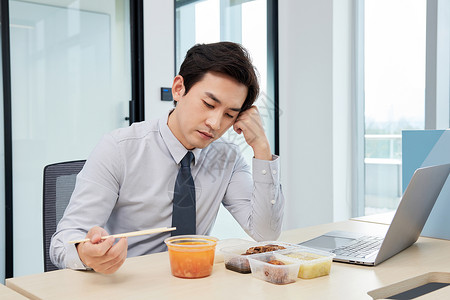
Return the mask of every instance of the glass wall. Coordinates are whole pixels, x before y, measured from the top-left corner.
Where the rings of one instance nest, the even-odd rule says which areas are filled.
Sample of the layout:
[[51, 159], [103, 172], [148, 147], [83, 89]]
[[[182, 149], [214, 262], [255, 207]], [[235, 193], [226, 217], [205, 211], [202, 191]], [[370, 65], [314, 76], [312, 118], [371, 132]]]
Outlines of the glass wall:
[[[175, 30], [176, 68], [175, 73], [177, 73], [186, 53], [189, 48], [198, 43], [208, 43], [222, 41], [231, 41], [240, 43], [249, 51], [260, 76], [261, 93], [256, 103], [263, 118], [264, 125], [273, 151], [274, 151], [274, 103], [273, 96], [268, 93], [268, 73], [267, 34], [267, 1], [263, 0], [243, 1], [221, 0], [207, 0], [205, 1], [176, 1], [176, 24]], [[247, 158], [251, 158], [254, 153], [247, 147], [243, 138], [231, 130], [224, 136], [242, 146]]]
[[365, 214], [367, 215], [396, 209], [402, 194], [401, 164], [402, 160], [401, 137], [401, 131], [408, 129], [424, 129], [425, 123], [425, 86], [426, 32], [426, 0], [366, 0], [364, 6], [364, 56], [365, 128]]
[[[208, 43], [222, 41], [231, 41], [240, 43], [248, 50], [259, 73], [259, 79], [261, 90], [260, 96], [254, 104], [258, 106], [273, 153], [275, 150], [275, 106], [273, 93], [274, 79], [273, 74], [268, 74], [268, 70], [272, 70], [273, 57], [268, 56], [268, 39], [272, 33], [268, 30], [268, 0], [216, 0], [192, 1], [176, 0], [175, 23], [175, 73], [177, 74], [180, 66], [188, 49], [198, 43]], [[240, 235], [245, 237], [246, 235], [225, 209], [221, 208], [212, 234], [220, 238], [235, 237]], [[237, 135], [231, 128], [223, 137], [239, 145], [249, 164], [253, 156], [253, 151], [246, 143], [242, 135]]]
[[43, 272], [42, 219], [42, 175], [44, 166], [52, 163], [71, 160], [86, 159], [90, 152], [104, 134], [116, 128], [128, 126], [128, 103], [131, 97], [129, 1], [123, 0], [110, 1], [106, 0], [60, 1], [56, 0], [28, 1], [9, 0], [10, 13], [12, 120], [14, 231], [14, 276]]

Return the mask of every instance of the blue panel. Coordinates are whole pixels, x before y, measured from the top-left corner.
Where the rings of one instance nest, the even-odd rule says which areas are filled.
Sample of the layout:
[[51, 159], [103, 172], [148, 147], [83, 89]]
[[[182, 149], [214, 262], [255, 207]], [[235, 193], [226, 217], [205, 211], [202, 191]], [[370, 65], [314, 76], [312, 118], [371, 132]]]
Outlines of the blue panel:
[[[402, 163], [403, 173], [403, 189], [405, 189], [415, 169], [419, 167], [424, 167], [434, 165], [450, 163], [450, 130], [427, 130], [423, 131], [407, 131], [403, 132], [403, 159]], [[421, 235], [425, 236], [450, 240], [450, 218], [447, 217], [450, 210], [450, 178], [448, 178], [434, 206], [422, 231]]]
[[420, 167], [430, 152], [445, 130], [404, 130], [402, 133], [402, 192], [403, 194], [415, 170]]

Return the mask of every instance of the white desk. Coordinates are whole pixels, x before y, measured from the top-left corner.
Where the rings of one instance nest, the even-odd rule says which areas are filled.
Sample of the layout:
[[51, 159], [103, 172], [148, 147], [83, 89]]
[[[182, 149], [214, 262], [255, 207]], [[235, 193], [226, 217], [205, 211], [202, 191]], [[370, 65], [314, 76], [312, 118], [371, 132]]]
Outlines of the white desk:
[[391, 211], [385, 213], [377, 214], [366, 216], [352, 218], [351, 220], [358, 221], [374, 223], [381, 224], [389, 225], [392, 221], [396, 211]]
[[[223, 262], [215, 264], [212, 275], [201, 279], [182, 279], [171, 276], [167, 252], [127, 259], [123, 266], [115, 274], [105, 275], [84, 271], [62, 270], [8, 279], [7, 286], [33, 299], [197, 299], [241, 299], [246, 298], [281, 299], [296, 299], [300, 297], [307, 299], [371, 299], [367, 292], [387, 285], [429, 272], [450, 272], [450, 241], [421, 237], [417, 243], [376, 267], [359, 266], [340, 263], [333, 263], [330, 275], [323, 277], [307, 280], [300, 279], [295, 283], [284, 285], [276, 285], [254, 278], [249, 274], [241, 274], [225, 269]], [[326, 224], [283, 232], [279, 240], [296, 243], [310, 239], [331, 230], [340, 230], [363, 231], [375, 233], [384, 233], [387, 229], [386, 225], [364, 222], [347, 221], [330, 224]], [[450, 288], [444, 288], [439, 292], [450, 296]]]
[[23, 300], [27, 299], [27, 298], [15, 291], [7, 287], [2, 284], [0, 284], [0, 299], [17, 300]]

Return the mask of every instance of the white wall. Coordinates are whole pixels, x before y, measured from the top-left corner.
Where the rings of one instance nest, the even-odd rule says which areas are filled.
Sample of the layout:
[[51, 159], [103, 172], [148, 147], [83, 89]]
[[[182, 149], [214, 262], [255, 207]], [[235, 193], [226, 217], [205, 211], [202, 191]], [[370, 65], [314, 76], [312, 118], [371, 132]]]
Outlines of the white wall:
[[[285, 229], [335, 221], [350, 217], [351, 186], [350, 159], [351, 161], [350, 118], [351, 92], [350, 82], [351, 58], [351, 38], [350, 34], [351, 0], [334, 1], [330, 0], [285, 0], [279, 2], [279, 34], [280, 122], [280, 146], [282, 162], [282, 183], [287, 202], [284, 225]], [[171, 86], [174, 73], [174, 38], [173, 1], [155, 0], [144, 1], [145, 43], [145, 115], [146, 120], [158, 117], [172, 107], [171, 103], [159, 101], [160, 86]]]
[[350, 121], [349, 116], [351, 95], [350, 82], [350, 55], [351, 43], [349, 34], [350, 1], [319, 0], [315, 1], [302, 0], [279, 1], [279, 58], [280, 102], [280, 154], [282, 158], [282, 180], [287, 201], [287, 207], [285, 215], [285, 229], [324, 223], [348, 218], [350, 214], [350, 168], [349, 161], [351, 157], [350, 146]]
[[352, 124], [356, 124], [352, 119], [354, 110], [352, 106], [357, 99], [352, 99], [353, 90], [352, 81], [352, 71], [354, 68], [354, 36], [352, 18], [354, 13], [352, 4], [353, 0], [334, 0], [333, 6], [332, 69], [332, 86], [333, 92], [332, 96], [333, 110], [333, 176], [333, 221], [345, 220], [351, 217], [352, 205], [352, 199], [357, 196], [352, 194], [353, 187], [355, 183], [352, 180], [352, 164], [356, 162], [355, 156], [352, 152], [352, 144], [354, 143], [352, 135]]
[[160, 0], [146, 0], [144, 3], [144, 54], [145, 106], [145, 119], [149, 120], [161, 117], [165, 113], [169, 111], [173, 106], [173, 102], [165, 101], [160, 101], [160, 87], [171, 87], [175, 73], [174, 72], [174, 1]]

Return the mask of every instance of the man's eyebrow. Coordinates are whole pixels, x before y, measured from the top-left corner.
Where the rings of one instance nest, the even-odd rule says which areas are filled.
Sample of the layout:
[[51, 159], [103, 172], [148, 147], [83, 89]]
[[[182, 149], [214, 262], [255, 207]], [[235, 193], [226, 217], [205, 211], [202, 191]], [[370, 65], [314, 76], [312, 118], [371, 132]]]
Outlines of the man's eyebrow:
[[[205, 92], [205, 93], [209, 98], [218, 103], [221, 104], [221, 101], [213, 94], [209, 92]], [[231, 110], [236, 112], [240, 112], [241, 110], [241, 108], [228, 108]]]

